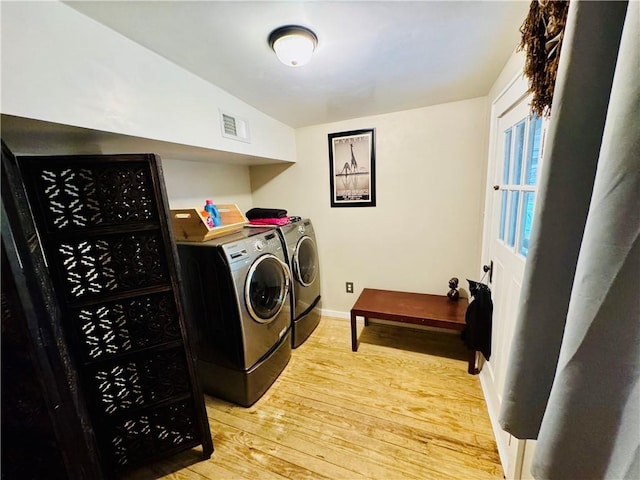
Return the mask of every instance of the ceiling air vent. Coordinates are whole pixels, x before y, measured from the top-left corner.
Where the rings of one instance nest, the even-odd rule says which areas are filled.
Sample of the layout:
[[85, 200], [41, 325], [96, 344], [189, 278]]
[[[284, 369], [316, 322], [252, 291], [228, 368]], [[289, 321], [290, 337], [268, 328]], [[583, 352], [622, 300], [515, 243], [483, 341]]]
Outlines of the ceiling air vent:
[[221, 119], [222, 133], [223, 137], [250, 143], [249, 127], [247, 121], [234, 115], [220, 111]]

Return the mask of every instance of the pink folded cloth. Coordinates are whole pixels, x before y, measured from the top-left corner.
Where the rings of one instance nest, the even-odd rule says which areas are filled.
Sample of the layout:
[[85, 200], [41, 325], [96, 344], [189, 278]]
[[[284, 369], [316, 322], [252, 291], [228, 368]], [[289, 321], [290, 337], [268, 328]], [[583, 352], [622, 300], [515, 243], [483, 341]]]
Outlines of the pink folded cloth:
[[289, 216], [284, 217], [276, 218], [269, 218], [253, 219], [249, 221], [249, 224], [254, 225], [277, 225], [275, 226], [286, 225], [291, 221]]

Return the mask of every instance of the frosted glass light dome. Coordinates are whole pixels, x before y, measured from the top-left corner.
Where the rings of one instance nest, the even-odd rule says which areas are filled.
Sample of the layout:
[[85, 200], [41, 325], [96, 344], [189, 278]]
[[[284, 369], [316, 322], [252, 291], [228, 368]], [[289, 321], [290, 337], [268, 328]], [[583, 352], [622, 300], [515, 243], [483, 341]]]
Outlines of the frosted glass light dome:
[[277, 29], [272, 32], [269, 37], [269, 43], [278, 58], [283, 64], [294, 67], [302, 66], [310, 60], [317, 44], [317, 37], [312, 31], [304, 27], [296, 26], [285, 26]]

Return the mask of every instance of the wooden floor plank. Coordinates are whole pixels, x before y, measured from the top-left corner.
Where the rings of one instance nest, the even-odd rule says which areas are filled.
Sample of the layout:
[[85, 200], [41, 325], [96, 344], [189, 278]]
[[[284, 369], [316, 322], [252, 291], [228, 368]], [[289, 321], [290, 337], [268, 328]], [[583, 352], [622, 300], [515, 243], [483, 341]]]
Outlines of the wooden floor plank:
[[[322, 449], [322, 457], [335, 465], [343, 464], [346, 458], [364, 459], [368, 460], [364, 465], [359, 460], [357, 464], [343, 465], [351, 471], [337, 478], [350, 478], [359, 473], [363, 474], [368, 478], [376, 477], [395, 478], [402, 476], [406, 478], [423, 478], [422, 474], [415, 474], [405, 469], [400, 472], [394, 459], [397, 449], [392, 444], [384, 445], [384, 448], [372, 448], [372, 443], [377, 441], [371, 438], [366, 438], [356, 429], [347, 429], [343, 427], [337, 427], [314, 419], [308, 415], [297, 415], [293, 413], [295, 409], [287, 409], [288, 418], [296, 425], [288, 429], [286, 433], [295, 447], [305, 450]], [[380, 447], [380, 442], [374, 447]], [[301, 419], [305, 423], [298, 423]]]
[[[473, 405], [469, 403], [474, 400], [464, 395], [437, 395], [415, 391], [408, 393], [392, 385], [387, 388], [380, 382], [363, 375], [364, 381], [359, 382], [356, 377], [332, 373], [341, 367], [335, 367], [319, 370], [314, 367], [304, 369], [304, 375], [288, 378], [284, 389], [297, 388], [298, 391], [311, 391], [316, 395], [322, 395], [339, 399], [343, 403], [354, 406], [356, 410], [366, 409], [378, 413], [404, 415], [408, 417], [405, 422], [424, 420], [433, 428], [448, 430], [455, 426], [462, 434], [466, 433], [468, 423], [476, 423], [479, 414], [482, 419], [486, 419], [486, 412], [483, 401], [476, 396]], [[483, 420], [482, 426], [486, 428], [486, 433], [491, 434], [490, 424]], [[350, 367], [359, 370], [358, 365], [351, 364]], [[380, 376], [387, 375], [383, 371]], [[435, 404], [439, 408], [433, 408]], [[399, 417], [396, 421], [402, 421]]]
[[[330, 435], [327, 431], [321, 432], [314, 428], [313, 422], [309, 417], [305, 417], [305, 424], [301, 426], [296, 422], [300, 419], [290, 411], [285, 411], [276, 407], [272, 404], [263, 406], [262, 410], [266, 413], [262, 421], [258, 421], [224, 413], [218, 409], [216, 418], [221, 423], [243, 429], [257, 438], [265, 439], [265, 435], [271, 435], [274, 445], [269, 447], [273, 455], [283, 454], [290, 459], [295, 459], [318, 476], [333, 478], [370, 478], [375, 474], [383, 474], [387, 478], [396, 478], [403, 473], [387, 463], [381, 458], [376, 462], [374, 471], [359, 464], [354, 466], [344, 460], [356, 457], [351, 449], [349, 444], [338, 437]], [[286, 421], [282, 421], [286, 415]]]
[[357, 438], [362, 442], [370, 446], [370, 440], [376, 440], [384, 442], [391, 446], [409, 449], [414, 452], [422, 452], [427, 445], [437, 445], [458, 450], [471, 450], [473, 455], [483, 455], [487, 451], [492, 452], [493, 438], [481, 435], [474, 435], [466, 442], [462, 442], [457, 434], [452, 435], [448, 431], [441, 434], [430, 432], [419, 422], [404, 423], [395, 421], [372, 411], [368, 413], [345, 408], [338, 407], [334, 404], [288, 394], [286, 398], [274, 399], [274, 403], [282, 404], [288, 411], [295, 411], [295, 404], [304, 405], [306, 416], [320, 422], [326, 427], [328, 425], [357, 431], [359, 435], [363, 435], [367, 438]]
[[226, 479], [422, 479], [503, 479], [502, 469], [478, 378], [466, 373], [466, 350], [457, 335], [373, 323], [365, 328], [359, 325], [360, 346], [358, 352], [351, 352], [349, 321], [323, 318], [317, 329], [305, 343], [294, 351], [288, 365], [266, 394], [251, 407], [245, 408], [211, 397], [206, 397], [207, 410], [216, 450], [210, 460], [202, 461], [189, 451], [131, 474], [130, 480], [145, 480], [153, 478], [201, 480]]
[[[457, 459], [464, 459], [470, 457], [485, 457], [491, 460], [488, 467], [489, 472], [494, 473], [495, 445], [492, 435], [469, 435], [466, 427], [458, 425], [456, 429], [451, 428], [458, 424], [449, 419], [446, 428], [434, 430], [432, 421], [424, 421], [402, 418], [402, 414], [394, 416], [392, 421], [386, 421], [387, 414], [380, 416], [380, 408], [373, 407], [358, 411], [335, 405], [330, 405], [328, 414], [323, 418], [325, 431], [335, 421], [341, 422], [364, 432], [364, 437], [353, 440], [364, 444], [371, 449], [393, 453], [395, 457], [404, 455], [398, 451], [393, 447], [407, 448], [407, 443], [413, 443], [410, 448], [414, 452], [422, 453], [430, 457], [429, 462], [437, 457], [453, 462]], [[300, 402], [308, 408], [306, 426], [312, 424], [311, 419], [318, 414], [319, 403], [308, 401]], [[414, 464], [417, 458], [424, 460], [425, 456], [412, 457], [407, 451], [403, 453]], [[294, 406], [290, 403], [286, 406], [289, 413], [295, 412]], [[379, 435], [379, 440], [387, 444], [376, 444], [375, 438]], [[435, 422], [439, 421], [438, 414], [434, 414]], [[334, 437], [339, 437], [338, 432], [333, 432]], [[476, 471], [473, 478], [480, 478]], [[286, 392], [288, 397], [293, 397], [292, 393]], [[417, 462], [427, 467], [426, 463]], [[315, 398], [322, 397], [316, 393]], [[486, 450], [491, 452], [487, 457]]]
[[[216, 458], [214, 463], [219, 463], [225, 468], [247, 479], [254, 478], [254, 472], [260, 471], [260, 478], [278, 480], [293, 478], [306, 478], [306, 474], [300, 476], [298, 466], [284, 458], [273, 453], [281, 446], [274, 442], [266, 442], [260, 437], [247, 430], [225, 425], [225, 428], [219, 428], [213, 439], [217, 450], [214, 454]], [[204, 470], [198, 470], [199, 473], [206, 474]], [[191, 467], [195, 470], [200, 464]], [[221, 427], [222, 423], [218, 421], [217, 425]], [[203, 465], [210, 462], [202, 462]]]
[[[341, 411], [334, 411], [334, 415], [324, 416], [319, 415], [314, 403], [309, 401], [303, 403], [304, 407], [297, 407], [295, 402], [272, 398], [272, 404], [278, 405], [282, 403], [283, 409], [287, 412], [292, 422], [323, 443], [332, 442], [340, 445], [343, 454], [367, 459], [369, 463], [393, 469], [397, 467], [395, 458], [406, 458], [407, 462], [399, 474], [386, 476], [380, 471], [365, 472], [369, 477], [396, 478], [400, 476], [404, 478], [443, 478], [446, 474], [446, 470], [434, 464], [433, 459], [437, 456], [447, 458], [443, 464], [455, 463], [460, 456], [458, 451], [451, 455], [451, 444], [442, 438], [439, 445], [434, 439], [418, 439], [409, 434], [402, 442], [394, 441], [398, 433], [397, 428], [392, 432], [383, 432], [385, 420], [377, 416], [356, 416], [351, 411], [349, 417], [343, 416], [337, 423], [335, 417], [341, 417]], [[475, 469], [474, 478], [484, 478], [486, 472]], [[465, 454], [476, 453], [467, 447]], [[380, 431], [384, 435], [377, 435]]]

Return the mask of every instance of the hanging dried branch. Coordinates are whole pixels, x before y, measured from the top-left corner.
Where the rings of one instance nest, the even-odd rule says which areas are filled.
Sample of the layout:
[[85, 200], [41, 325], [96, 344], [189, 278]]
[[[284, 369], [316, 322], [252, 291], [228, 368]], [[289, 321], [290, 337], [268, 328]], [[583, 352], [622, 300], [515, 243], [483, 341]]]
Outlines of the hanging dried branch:
[[531, 107], [532, 112], [540, 116], [550, 114], [561, 48], [568, 9], [569, 1], [557, 0], [532, 0], [528, 15], [520, 29], [522, 37], [518, 50], [525, 50], [526, 54], [524, 73], [529, 78], [529, 89], [533, 96]]

